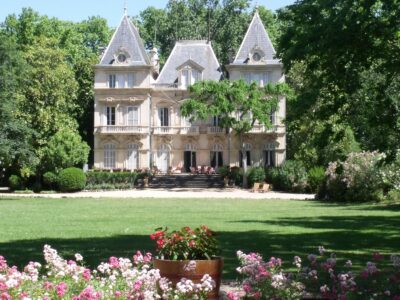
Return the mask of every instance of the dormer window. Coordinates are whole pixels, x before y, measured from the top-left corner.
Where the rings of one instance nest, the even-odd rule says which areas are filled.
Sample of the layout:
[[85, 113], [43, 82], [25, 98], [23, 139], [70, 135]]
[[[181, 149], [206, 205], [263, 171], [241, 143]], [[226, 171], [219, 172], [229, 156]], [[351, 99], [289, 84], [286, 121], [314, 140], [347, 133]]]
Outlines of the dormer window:
[[123, 64], [128, 64], [129, 62], [130, 55], [128, 53], [124, 48], [120, 48], [114, 55], [113, 65], [114, 64], [120, 64], [125, 65]]
[[256, 46], [250, 51], [249, 56], [248, 63], [255, 63], [255, 64], [264, 62], [265, 60], [265, 55], [263, 51], [262, 51], [260, 47]]
[[186, 88], [192, 85], [197, 82], [202, 80], [202, 71], [205, 69], [193, 61], [189, 60], [177, 68], [177, 69], [179, 76], [179, 85], [182, 87]]

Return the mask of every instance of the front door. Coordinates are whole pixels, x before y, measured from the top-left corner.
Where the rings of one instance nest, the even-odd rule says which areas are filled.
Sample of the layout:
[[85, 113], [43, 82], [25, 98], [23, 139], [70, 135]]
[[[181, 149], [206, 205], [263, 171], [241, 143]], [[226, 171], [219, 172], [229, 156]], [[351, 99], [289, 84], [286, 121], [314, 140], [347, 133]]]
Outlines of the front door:
[[196, 167], [196, 152], [192, 151], [184, 151], [184, 168], [185, 172], [190, 172], [190, 168], [192, 167]]
[[223, 166], [223, 152], [221, 151], [211, 151], [210, 159], [211, 167], [215, 168], [216, 170], [219, 167]]

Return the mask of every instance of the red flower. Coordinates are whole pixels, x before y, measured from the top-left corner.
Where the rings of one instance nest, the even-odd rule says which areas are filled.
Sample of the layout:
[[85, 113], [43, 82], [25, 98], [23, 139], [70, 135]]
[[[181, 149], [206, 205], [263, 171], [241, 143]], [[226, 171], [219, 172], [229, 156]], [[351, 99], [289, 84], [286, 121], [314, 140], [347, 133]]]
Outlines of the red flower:
[[164, 239], [161, 239], [157, 240], [157, 242], [158, 248], [162, 248], [164, 245]]
[[195, 241], [191, 240], [189, 243], [190, 248], [191, 247], [195, 247]]

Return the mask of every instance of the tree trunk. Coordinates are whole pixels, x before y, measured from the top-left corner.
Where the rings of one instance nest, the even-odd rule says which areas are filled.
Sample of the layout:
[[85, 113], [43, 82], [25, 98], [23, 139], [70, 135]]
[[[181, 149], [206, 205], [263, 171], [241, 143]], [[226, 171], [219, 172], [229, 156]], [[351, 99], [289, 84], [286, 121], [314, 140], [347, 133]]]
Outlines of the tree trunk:
[[241, 133], [239, 136], [241, 148], [242, 157], [243, 173], [243, 184], [242, 182], [243, 188], [247, 189], [248, 187], [247, 169], [247, 152], [245, 148], [244, 149], [243, 136]]

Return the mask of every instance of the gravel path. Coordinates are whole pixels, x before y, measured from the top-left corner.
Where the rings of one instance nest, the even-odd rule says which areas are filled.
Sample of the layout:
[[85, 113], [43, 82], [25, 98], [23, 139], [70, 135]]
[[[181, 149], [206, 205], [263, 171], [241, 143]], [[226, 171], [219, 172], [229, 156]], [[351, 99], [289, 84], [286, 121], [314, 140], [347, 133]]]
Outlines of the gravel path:
[[213, 198], [244, 199], [292, 199], [301, 200], [314, 199], [314, 194], [297, 194], [276, 192], [256, 193], [246, 190], [233, 188], [219, 189], [193, 189], [175, 188], [173, 189], [139, 189], [115, 191], [86, 191], [74, 193], [58, 194], [17, 194], [0, 192], [0, 197], [36, 197], [59, 198]]

